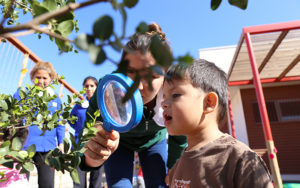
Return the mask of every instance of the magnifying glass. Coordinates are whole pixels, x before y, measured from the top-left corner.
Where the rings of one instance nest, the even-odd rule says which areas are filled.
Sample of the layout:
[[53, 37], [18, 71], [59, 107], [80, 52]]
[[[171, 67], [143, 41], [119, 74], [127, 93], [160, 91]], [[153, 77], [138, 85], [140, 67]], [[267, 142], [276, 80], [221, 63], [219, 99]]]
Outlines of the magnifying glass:
[[103, 125], [104, 129], [108, 131], [115, 130], [119, 132], [126, 132], [130, 130], [136, 126], [141, 120], [143, 112], [143, 103], [141, 95], [138, 89], [133, 94], [133, 95], [127, 102], [123, 103], [122, 100], [125, 95], [127, 91], [134, 82], [128, 77], [122, 74], [118, 73], [113, 73], [103, 77], [98, 86], [97, 95], [97, 101], [100, 112], [103, 119]]

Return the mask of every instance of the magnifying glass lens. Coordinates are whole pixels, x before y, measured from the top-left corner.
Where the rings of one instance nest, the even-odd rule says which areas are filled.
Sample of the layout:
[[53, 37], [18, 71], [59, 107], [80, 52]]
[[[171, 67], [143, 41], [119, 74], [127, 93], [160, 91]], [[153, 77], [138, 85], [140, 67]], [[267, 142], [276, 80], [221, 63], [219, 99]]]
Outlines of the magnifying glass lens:
[[132, 105], [130, 100], [125, 103], [122, 103], [122, 99], [125, 95], [126, 91], [125, 87], [120, 84], [120, 83], [113, 80], [112, 81], [108, 81], [105, 86], [104, 92], [104, 96], [105, 106], [107, 111], [110, 116], [111, 119], [120, 125], [123, 126], [127, 125], [132, 115]]

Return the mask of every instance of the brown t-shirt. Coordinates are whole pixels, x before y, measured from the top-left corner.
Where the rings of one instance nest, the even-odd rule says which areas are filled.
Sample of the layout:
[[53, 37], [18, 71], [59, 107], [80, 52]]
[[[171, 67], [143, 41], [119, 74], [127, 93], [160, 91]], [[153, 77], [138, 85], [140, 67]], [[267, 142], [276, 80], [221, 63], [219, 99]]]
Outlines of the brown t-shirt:
[[273, 187], [271, 180], [270, 174], [263, 160], [253, 151], [247, 146], [241, 142], [227, 134], [215, 140], [196, 150], [190, 151], [185, 151], [181, 157], [170, 171], [170, 188], [186, 188], [190, 187], [195, 188], [209, 187], [238, 188], [269, 188]]

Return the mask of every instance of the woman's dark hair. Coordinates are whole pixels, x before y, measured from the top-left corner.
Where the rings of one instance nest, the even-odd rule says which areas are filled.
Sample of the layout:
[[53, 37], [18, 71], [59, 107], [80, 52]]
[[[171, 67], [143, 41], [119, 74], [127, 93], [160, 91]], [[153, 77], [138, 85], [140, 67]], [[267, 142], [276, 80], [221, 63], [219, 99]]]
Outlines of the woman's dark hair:
[[125, 56], [132, 51], [139, 51], [143, 53], [144, 54], [149, 48], [151, 42], [151, 38], [155, 35], [158, 35], [159, 39], [167, 46], [168, 46], [171, 51], [171, 49], [167, 40], [166, 37], [165, 33], [163, 33], [161, 27], [156, 23], [152, 23], [148, 25], [148, 30], [147, 32], [142, 34], [140, 33], [136, 33], [131, 37], [130, 41], [127, 42], [125, 46], [125, 50], [123, 50], [123, 51], [120, 64], [119, 63], [119, 68], [121, 67], [128, 66], [123, 64], [127, 62], [126, 60], [125, 62]]
[[89, 76], [85, 78], [82, 85], [84, 86], [85, 84], [88, 80], [92, 80], [95, 84], [97, 87], [98, 83], [98, 82], [96, 78], [92, 76]]

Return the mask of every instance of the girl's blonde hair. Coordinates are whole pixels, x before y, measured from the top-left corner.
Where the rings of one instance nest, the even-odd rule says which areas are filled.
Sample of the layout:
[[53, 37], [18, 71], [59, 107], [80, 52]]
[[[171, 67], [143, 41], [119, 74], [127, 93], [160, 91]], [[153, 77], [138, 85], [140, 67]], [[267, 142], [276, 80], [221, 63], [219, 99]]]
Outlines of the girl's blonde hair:
[[30, 77], [32, 81], [34, 77], [34, 75], [35, 75], [37, 71], [42, 70], [43, 70], [47, 71], [51, 79], [52, 80], [56, 79], [56, 72], [54, 68], [50, 62], [37, 62], [33, 68], [30, 73]]

